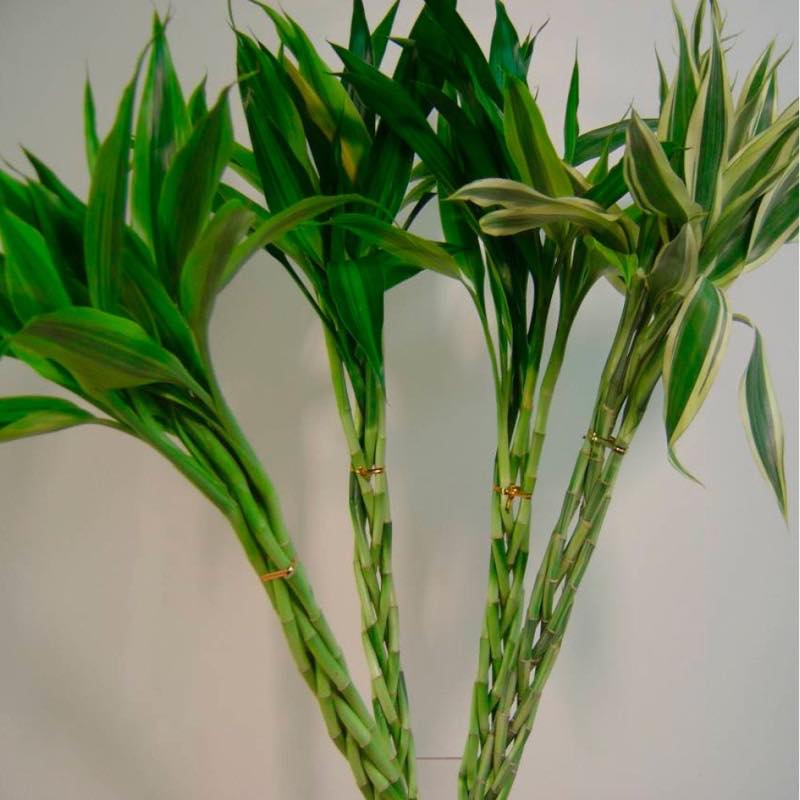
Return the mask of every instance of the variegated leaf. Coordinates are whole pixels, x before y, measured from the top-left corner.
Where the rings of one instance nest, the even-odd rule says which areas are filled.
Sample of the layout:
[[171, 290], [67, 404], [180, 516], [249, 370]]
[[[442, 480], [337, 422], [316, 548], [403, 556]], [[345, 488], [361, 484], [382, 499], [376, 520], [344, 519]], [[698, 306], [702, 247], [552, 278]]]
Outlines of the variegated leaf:
[[694, 285], [698, 270], [698, 244], [690, 223], [686, 223], [681, 229], [677, 236], [665, 245], [658, 254], [652, 268], [645, 278], [652, 298], [654, 302], [671, 294], [683, 294]]
[[761, 333], [746, 316], [736, 314], [735, 320], [752, 327], [755, 336], [753, 349], [739, 387], [739, 403], [741, 417], [754, 458], [761, 472], [774, 491], [782, 515], [787, 519], [788, 507], [787, 490], [784, 463], [784, 434], [781, 414], [777, 403], [765, 355]]
[[709, 68], [702, 82], [686, 132], [684, 162], [685, 180], [694, 198], [703, 208], [712, 209], [718, 196], [721, 169], [726, 159], [728, 138], [733, 115], [732, 101], [724, 54], [718, 33], [715, 29], [713, 39]]
[[725, 351], [731, 327], [732, 316], [724, 293], [706, 278], [701, 276], [685, 300], [668, 334], [664, 355], [663, 374], [665, 397], [664, 416], [670, 461], [683, 474], [692, 477], [679, 462], [674, 451], [675, 444], [693, 420], [706, 398], [715, 378]]
[[618, 214], [610, 213], [597, 203], [582, 198], [570, 197], [551, 198], [519, 182], [502, 179], [485, 179], [468, 184], [451, 196], [452, 200], [471, 201], [482, 207], [502, 204], [503, 210], [491, 212], [481, 219], [481, 226], [484, 232], [494, 235], [508, 235], [533, 228], [562, 223], [571, 223], [589, 231], [599, 240], [613, 248], [625, 252], [629, 251], [629, 244]]
[[626, 147], [624, 159], [624, 174], [627, 185], [638, 205], [643, 209], [666, 217], [674, 222], [682, 224], [702, 213], [702, 208], [692, 200], [686, 186], [672, 168], [660, 142], [634, 111], [626, 133]]

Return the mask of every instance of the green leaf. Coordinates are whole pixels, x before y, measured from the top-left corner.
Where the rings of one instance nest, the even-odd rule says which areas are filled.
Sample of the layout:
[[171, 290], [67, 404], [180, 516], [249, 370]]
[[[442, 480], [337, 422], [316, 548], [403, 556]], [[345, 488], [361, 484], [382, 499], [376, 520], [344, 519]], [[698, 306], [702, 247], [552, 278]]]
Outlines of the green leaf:
[[645, 276], [651, 299], [656, 302], [670, 295], [683, 295], [694, 285], [698, 274], [698, 244], [691, 223], [687, 223], [680, 230], [677, 236], [666, 244], [657, 255], [652, 268]]
[[372, 65], [378, 68], [382, 62], [391, 34], [399, 4], [399, 0], [396, 0], [389, 9], [384, 17], [372, 33], [371, 41], [371, 45], [373, 56]]
[[665, 391], [665, 404], [664, 415], [670, 460], [678, 470], [691, 477], [680, 464], [674, 452], [674, 446], [696, 415], [711, 388], [726, 348], [731, 326], [732, 316], [724, 293], [702, 275], [682, 304], [681, 308], [668, 333], [664, 355], [663, 376]]
[[196, 126], [198, 123], [208, 112], [206, 93], [206, 78], [204, 77], [192, 92], [187, 103], [187, 111], [192, 127]]
[[[624, 119], [579, 135], [577, 142], [574, 156], [573, 165], [579, 165], [589, 160], [603, 156], [604, 151], [610, 153], [625, 144], [629, 120]], [[645, 118], [640, 121], [653, 131], [657, 128], [658, 120], [650, 118]]]
[[226, 285], [246, 261], [256, 252], [273, 243], [278, 241], [296, 228], [337, 207], [352, 202], [366, 202], [364, 197], [352, 195], [320, 196], [310, 197], [297, 202], [262, 221], [248, 237], [235, 248], [225, 268], [222, 279], [222, 285]]
[[798, 226], [798, 205], [800, 198], [798, 191], [798, 164], [796, 158], [784, 175], [768, 193], [761, 200], [753, 225], [748, 245], [745, 270], [749, 271], [764, 263], [784, 244], [794, 235]]
[[572, 164], [574, 160], [579, 133], [578, 111], [579, 103], [579, 86], [580, 82], [577, 52], [577, 47], [567, 100], [564, 124], [565, 161]]
[[776, 399], [765, 355], [761, 333], [746, 316], [736, 315], [735, 319], [751, 327], [755, 333], [754, 346], [739, 388], [739, 401], [741, 417], [754, 458], [762, 474], [773, 489], [784, 519], [788, 519], [788, 501], [784, 462], [784, 433], [781, 414]]
[[498, 87], [503, 90], [507, 73], [521, 80], [526, 79], [533, 50], [533, 41], [529, 39], [521, 45], [519, 39], [518, 34], [506, 11], [504, 3], [500, 0], [495, 0], [496, 16], [490, 46], [489, 65]]
[[139, 69], [138, 64], [135, 76], [124, 92], [113, 127], [98, 152], [92, 177], [84, 235], [84, 249], [89, 293], [93, 304], [96, 308], [111, 311], [115, 309], [120, 292], [120, 264], [125, 222], [127, 199], [129, 154], [135, 92]]
[[132, 207], [134, 221], [145, 239], [158, 251], [158, 205], [164, 179], [177, 153], [187, 140], [190, 132], [190, 122], [182, 91], [172, 61], [165, 33], [165, 27], [156, 13], [153, 20], [153, 34], [150, 55], [136, 127], [133, 168]]
[[406, 264], [438, 272], [452, 278], [460, 279], [460, 272], [457, 261], [442, 246], [398, 228], [377, 218], [361, 214], [338, 214], [330, 221], [333, 225], [349, 231], [357, 235], [366, 243], [384, 250], [395, 256]]
[[287, 15], [283, 16], [274, 10], [260, 3], [256, 3], [270, 16], [283, 43], [296, 57], [299, 70], [294, 69], [284, 57], [282, 63], [308, 108], [309, 113], [331, 142], [336, 136], [341, 150], [342, 165], [354, 182], [364, 156], [368, 153], [371, 139], [361, 115], [339, 79], [332, 74], [332, 70], [320, 57], [305, 33], [297, 23]]
[[84, 133], [87, 163], [90, 175], [93, 173], [98, 151], [100, 146], [97, 131], [95, 105], [90, 81], [87, 74], [84, 93]]
[[341, 48], [335, 48], [346, 68], [345, 79], [354, 85], [365, 104], [386, 121], [390, 128], [412, 148], [447, 190], [452, 192], [457, 182], [457, 171], [451, 155], [442, 145], [416, 101], [401, 84], [387, 77]]
[[10, 212], [0, 209], [0, 232], [6, 256], [5, 275], [8, 298], [19, 319], [23, 322], [44, 311], [53, 311], [70, 305], [70, 298], [62, 282], [43, 237], [36, 229], [21, 220]]
[[138, 324], [127, 319], [92, 308], [71, 307], [32, 318], [12, 339], [12, 348], [24, 358], [26, 354], [52, 360], [70, 372], [86, 390], [100, 392], [162, 382], [178, 384], [200, 395], [204, 392], [193, 380], [177, 358], [152, 339]]
[[712, 209], [718, 199], [718, 189], [722, 168], [725, 163], [728, 145], [729, 133], [733, 115], [732, 102], [724, 55], [719, 37], [715, 30], [709, 68], [702, 82], [686, 132], [684, 162], [686, 183], [696, 201], [705, 209]]
[[487, 214], [481, 220], [481, 229], [492, 235], [511, 235], [522, 231], [553, 224], [571, 223], [589, 231], [600, 241], [615, 249], [627, 252], [630, 247], [624, 230], [619, 221], [621, 215], [608, 213], [603, 207], [589, 200], [572, 197], [550, 197], [518, 182], [501, 179], [490, 179], [472, 182], [451, 196], [453, 200], [470, 201], [484, 207], [501, 204], [505, 209]]
[[692, 200], [685, 185], [673, 170], [661, 144], [652, 132], [634, 110], [626, 132], [626, 148], [624, 158], [624, 174], [627, 185], [636, 202], [643, 210], [665, 216], [676, 223], [682, 224], [702, 213], [702, 209]]
[[232, 126], [226, 89], [212, 109], [196, 126], [183, 148], [179, 151], [164, 178], [158, 209], [158, 237], [163, 243], [163, 252], [160, 266], [167, 286], [176, 288], [178, 277], [188, 254], [208, 220], [215, 194], [222, 174], [229, 160], [233, 147]]
[[0, 397], [0, 443], [46, 433], [58, 431], [78, 425], [97, 421], [93, 415], [70, 402], [56, 397], [39, 396]]
[[349, 50], [368, 63], [373, 63], [372, 42], [364, 8], [363, 0], [353, 0], [351, 18], [351, 22], [349, 44]]
[[679, 45], [677, 74], [664, 101], [658, 127], [658, 137], [662, 140], [671, 141], [679, 147], [683, 146], [686, 139], [686, 134], [693, 108], [695, 108], [700, 80], [696, 61], [689, 40], [689, 36], [682, 18], [674, 5], [673, 9], [678, 36]]
[[180, 277], [180, 295], [181, 307], [187, 320], [199, 342], [205, 342], [208, 322], [215, 298], [222, 286], [222, 280], [234, 249], [255, 219], [254, 215], [236, 200], [231, 200], [219, 209], [209, 223], [188, 255]]
[[327, 272], [331, 296], [346, 327], [364, 351], [368, 361], [382, 382], [383, 377], [382, 341], [384, 284], [382, 270], [372, 257], [367, 256], [356, 260], [329, 263]]
[[507, 146], [524, 182], [547, 195], [557, 197], [572, 194], [572, 186], [567, 171], [558, 156], [549, 137], [542, 115], [526, 84], [510, 75], [505, 85], [504, 126]]

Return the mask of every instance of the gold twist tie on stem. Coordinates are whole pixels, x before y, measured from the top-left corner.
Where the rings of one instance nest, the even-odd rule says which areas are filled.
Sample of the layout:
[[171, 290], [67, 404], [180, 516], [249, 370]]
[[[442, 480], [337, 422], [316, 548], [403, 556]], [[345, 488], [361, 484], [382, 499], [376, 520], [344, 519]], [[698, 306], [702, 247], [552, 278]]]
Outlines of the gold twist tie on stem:
[[515, 484], [511, 484], [504, 488], [495, 484], [493, 491], [498, 494], [508, 497], [505, 505], [506, 511], [510, 511], [515, 498], [520, 498], [526, 500], [530, 500], [533, 495], [529, 492], [523, 491], [522, 487]]
[[260, 578], [263, 583], [266, 583], [281, 579], [291, 578], [296, 570], [295, 561], [292, 561], [286, 568], [280, 569], [262, 574]]
[[369, 480], [374, 476], [384, 474], [385, 468], [381, 466], [374, 465], [370, 467], [362, 466], [352, 466], [351, 471], [360, 477], [365, 480]]
[[607, 437], [602, 437], [593, 431], [584, 437], [593, 444], [597, 444], [611, 449], [618, 454], [623, 455], [627, 452], [628, 448], [626, 445], [619, 444], [615, 438], [611, 436]]

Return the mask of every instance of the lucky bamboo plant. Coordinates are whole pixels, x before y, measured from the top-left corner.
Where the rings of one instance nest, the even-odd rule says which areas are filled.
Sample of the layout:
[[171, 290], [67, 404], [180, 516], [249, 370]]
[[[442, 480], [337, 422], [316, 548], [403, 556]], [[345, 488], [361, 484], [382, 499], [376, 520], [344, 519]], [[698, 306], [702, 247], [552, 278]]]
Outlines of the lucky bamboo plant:
[[[439, 114], [436, 132], [405, 89], [343, 52], [348, 77], [366, 102], [414, 146], [425, 167], [426, 190], [437, 192], [446, 240], [460, 247], [461, 278], [473, 299], [487, 337], [496, 390], [498, 431], [487, 603], [467, 741], [458, 782], [461, 798], [507, 797], [546, 682], [558, 652], [580, 582], [597, 540], [621, 462], [641, 421], [656, 383], [663, 378], [669, 458], [683, 472], [673, 448], [707, 395], [721, 360], [732, 319], [751, 324], [745, 317], [730, 313], [724, 288], [742, 273], [764, 262], [797, 231], [797, 104], [777, 112], [776, 60], [770, 46], [752, 68], [734, 105], [723, 45], [723, 22], [717, 3], [699, 2], [690, 34], [676, 10], [680, 63], [671, 83], [661, 68], [661, 115], [645, 122], [638, 115], [580, 136], [578, 123], [579, 71], [575, 62], [564, 121], [565, 156], [558, 157], [525, 80], [534, 40], [520, 41], [500, 2], [488, 61], [451, 3], [429, 0], [430, 26], [439, 31], [429, 42], [417, 37], [405, 45], [445, 75], [444, 91], [428, 91]], [[569, 333], [587, 291], [606, 274], [625, 295], [620, 322], [603, 372], [592, 417], [527, 607], [523, 603], [533, 495], [553, 390], [565, 356]], [[758, 332], [742, 387], [743, 417], [754, 453], [786, 515], [782, 431]], [[558, 322], [543, 372], [546, 320], [558, 286]], [[453, 201], [470, 201], [479, 208], [500, 207], [487, 214], [452, 207]], [[488, 325], [483, 281], [488, 279], [495, 326]], [[708, 6], [711, 18], [710, 42], [704, 46], [704, 20]], [[624, 157], [611, 167], [610, 156], [624, 143]], [[585, 176], [576, 168], [593, 157], [597, 161]], [[532, 308], [525, 307], [529, 278], [533, 289]]]
[[[796, 234], [798, 216], [797, 103], [779, 111], [773, 46], [762, 53], [733, 99], [722, 16], [715, 0], [701, 0], [689, 29], [676, 11], [679, 64], [671, 81], [659, 63], [660, 116], [643, 120], [634, 112], [586, 134], [578, 130], [579, 70], [575, 61], [564, 120], [564, 153], [559, 156], [526, 80], [537, 36], [521, 40], [500, 1], [487, 58], [450, 0], [427, 0], [407, 37], [391, 37], [397, 4], [371, 32], [361, 0], [354, 0], [349, 45], [336, 49], [345, 71], [334, 75], [295, 20], [261, 3], [282, 43], [276, 52], [233, 24], [239, 87], [251, 146], [233, 140], [226, 89], [209, 111], [202, 83], [185, 101], [160, 18], [120, 103], [114, 125], [100, 144], [88, 82], [84, 111], [91, 189], [84, 203], [41, 160], [29, 153], [34, 178], [0, 171], [0, 354], [19, 359], [77, 398], [23, 397], [0, 399], [0, 442], [92, 422], [127, 432], [159, 450], [228, 518], [279, 616], [292, 656], [317, 700], [332, 740], [348, 760], [361, 795], [402, 800], [418, 796], [409, 706], [400, 660], [399, 623], [391, 560], [392, 533], [385, 460], [387, 420], [383, 341], [383, 295], [422, 268], [463, 282], [473, 301], [487, 345], [497, 404], [497, 447], [492, 466], [488, 591], [457, 796], [474, 800], [508, 796], [621, 468], [657, 384], [663, 381], [668, 457], [684, 473], [673, 448], [711, 389], [732, 322], [753, 323], [730, 310], [726, 288]], [[321, 320], [333, 387], [350, 459], [349, 502], [355, 537], [354, 566], [372, 694], [371, 711], [354, 688], [342, 653], [316, 602], [269, 481], [226, 403], [210, 358], [207, 328], [215, 297], [253, 254], [264, 248], [285, 268]], [[525, 582], [531, 533], [542, 528], [533, 501], [553, 393], [567, 353], [570, 333], [588, 292], [604, 278], [620, 289], [621, 311], [590, 419], [574, 423], [585, 437], [530, 593]], [[758, 330], [742, 384], [740, 405], [753, 452], [786, 515], [782, 430]], [[430, 242], [407, 231], [419, 212], [432, 199], [438, 206], [445, 243]], [[390, 39], [402, 50], [392, 75], [379, 71]], [[248, 186], [233, 187], [234, 171]]]

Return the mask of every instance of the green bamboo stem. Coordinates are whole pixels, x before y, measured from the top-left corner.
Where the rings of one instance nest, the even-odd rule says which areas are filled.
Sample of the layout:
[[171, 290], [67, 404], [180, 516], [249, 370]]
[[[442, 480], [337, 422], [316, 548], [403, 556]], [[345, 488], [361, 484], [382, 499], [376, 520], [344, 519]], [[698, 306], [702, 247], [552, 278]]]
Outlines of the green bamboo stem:
[[[616, 439], [617, 449], [604, 450], [602, 446], [585, 441], [579, 452], [558, 520], [536, 578], [519, 647], [514, 692], [506, 685], [504, 693], [509, 709], [514, 706], [512, 717], [503, 709], [502, 726], [498, 728], [503, 737], [502, 752], [496, 755], [494, 771], [487, 780], [485, 793], [474, 797], [495, 799], [508, 796], [526, 742], [531, 732], [543, 689], [558, 654], [579, 587], [597, 543], [624, 455], [641, 421], [653, 390], [660, 376], [661, 354], [658, 348], [646, 352], [637, 346], [643, 337], [641, 313], [624, 313], [602, 377], [593, 420], [593, 426], [603, 425], [604, 436], [612, 432], [624, 402], [625, 409]], [[622, 392], [616, 375], [635, 375], [628, 392]], [[588, 471], [594, 466], [599, 469], [594, 479], [587, 482]], [[565, 532], [574, 519], [572, 534], [568, 539]], [[641, 308], [635, 295], [630, 306]]]
[[397, 764], [391, 741], [383, 735], [354, 686], [336, 640], [315, 600], [302, 565], [289, 556], [271, 522], [280, 512], [258, 488], [269, 481], [259, 466], [255, 476], [247, 469], [253, 467], [254, 457], [241, 441], [233, 443], [218, 432], [224, 428], [238, 435], [238, 425], [231, 425], [232, 416], [213, 431], [184, 410], [174, 412], [178, 421], [176, 432], [186, 448], [186, 453], [172, 442], [149, 411], [146, 402], [135, 402], [135, 411], [121, 397], [112, 396], [109, 400], [115, 414], [129, 429], [167, 458], [222, 511], [231, 524], [256, 574], [261, 575], [293, 564], [295, 570], [291, 577], [262, 584], [278, 616], [291, 653], [301, 675], [318, 700], [323, 719], [332, 741], [349, 760], [362, 796], [384, 800], [409, 800], [406, 782]]
[[[374, 715], [380, 728], [393, 744], [397, 762], [406, 780], [410, 800], [418, 796], [414, 740], [411, 729], [407, 689], [400, 661], [399, 618], [392, 568], [392, 525], [385, 468], [386, 444], [385, 398], [381, 387], [372, 372], [364, 376], [366, 391], [365, 408], [355, 415], [348, 395], [344, 369], [331, 334], [325, 332], [332, 384], [337, 407], [350, 454], [351, 466], [349, 501], [355, 542], [353, 563], [362, 621], [362, 642], [370, 674]], [[358, 469], [369, 469], [375, 466], [382, 468], [382, 472], [371, 475], [359, 474]]]

